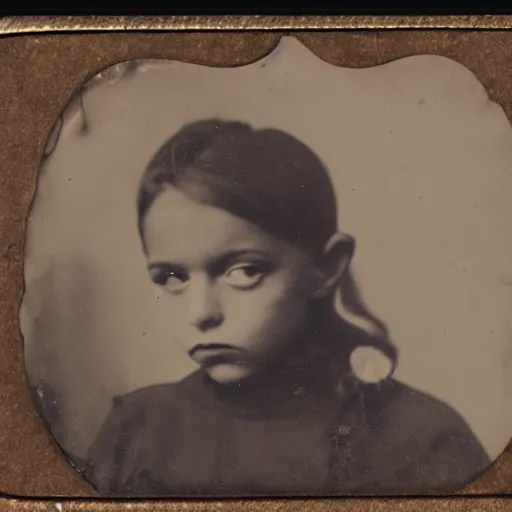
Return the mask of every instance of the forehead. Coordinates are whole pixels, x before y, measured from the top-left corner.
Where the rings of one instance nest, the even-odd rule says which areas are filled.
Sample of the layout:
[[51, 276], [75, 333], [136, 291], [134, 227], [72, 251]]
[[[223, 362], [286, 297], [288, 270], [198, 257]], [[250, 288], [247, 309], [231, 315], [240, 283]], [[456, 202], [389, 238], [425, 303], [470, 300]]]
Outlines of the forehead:
[[189, 263], [220, 255], [232, 250], [260, 250], [280, 254], [287, 250], [286, 244], [276, 239], [253, 224], [222, 209], [195, 201], [177, 188], [170, 186], [160, 193], [148, 211], [144, 224], [144, 234], [149, 260], [170, 260]]

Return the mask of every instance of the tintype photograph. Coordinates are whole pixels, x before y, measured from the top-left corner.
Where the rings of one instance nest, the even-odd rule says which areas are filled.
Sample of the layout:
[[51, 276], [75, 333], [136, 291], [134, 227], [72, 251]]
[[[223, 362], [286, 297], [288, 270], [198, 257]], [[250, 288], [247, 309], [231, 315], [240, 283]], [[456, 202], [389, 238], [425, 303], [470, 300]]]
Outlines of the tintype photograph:
[[512, 432], [511, 387], [512, 329], [512, 241], [510, 234], [512, 171], [512, 127], [504, 112], [472, 72], [454, 60], [434, 55], [415, 55], [370, 68], [343, 68], [324, 62], [294, 37], [284, 37], [270, 53], [249, 65], [226, 68], [163, 60], [139, 60], [119, 63], [91, 78], [65, 107], [46, 144], [27, 226], [24, 269], [25, 291], [20, 311], [27, 375], [35, 403], [53, 439], [71, 463], [102, 497], [255, 497], [423, 494], [456, 492], [485, 472], [507, 446]]

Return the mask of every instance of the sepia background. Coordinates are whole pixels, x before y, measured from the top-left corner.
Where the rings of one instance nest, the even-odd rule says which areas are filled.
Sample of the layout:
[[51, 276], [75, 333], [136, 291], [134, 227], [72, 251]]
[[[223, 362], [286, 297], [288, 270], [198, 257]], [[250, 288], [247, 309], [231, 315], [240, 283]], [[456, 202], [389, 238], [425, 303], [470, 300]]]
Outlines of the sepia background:
[[359, 245], [353, 266], [367, 304], [387, 323], [401, 354], [397, 378], [450, 403], [465, 417], [492, 457], [497, 456], [508, 442], [512, 430], [511, 381], [512, 241], [509, 234], [510, 203], [507, 195], [512, 182], [512, 130], [501, 108], [488, 100], [485, 89], [467, 69], [453, 61], [435, 56], [418, 56], [367, 69], [337, 68], [318, 59], [297, 41], [286, 37], [268, 57], [248, 66], [225, 69], [163, 61], [118, 68], [91, 83], [65, 113], [61, 128], [49, 142], [50, 154], [43, 165], [28, 228], [25, 273], [26, 289], [21, 312], [28, 376], [41, 394], [56, 437], [69, 454], [82, 458], [110, 406], [111, 396], [153, 383], [179, 379], [194, 367], [173, 343], [172, 328], [148, 278], [136, 228], [135, 194], [141, 171], [158, 146], [185, 122], [212, 116], [249, 121], [257, 127], [270, 126], [286, 129], [309, 144], [329, 166], [338, 196], [341, 228], [355, 236]]

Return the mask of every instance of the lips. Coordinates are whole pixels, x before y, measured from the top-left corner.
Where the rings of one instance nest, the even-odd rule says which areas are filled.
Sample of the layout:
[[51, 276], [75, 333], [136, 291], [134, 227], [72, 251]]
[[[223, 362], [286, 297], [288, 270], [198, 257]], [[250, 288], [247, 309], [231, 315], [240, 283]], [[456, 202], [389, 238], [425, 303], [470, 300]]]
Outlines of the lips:
[[197, 363], [203, 365], [211, 365], [225, 363], [235, 363], [240, 360], [241, 350], [233, 346], [227, 344], [211, 343], [204, 344], [196, 344], [189, 352], [189, 356]]

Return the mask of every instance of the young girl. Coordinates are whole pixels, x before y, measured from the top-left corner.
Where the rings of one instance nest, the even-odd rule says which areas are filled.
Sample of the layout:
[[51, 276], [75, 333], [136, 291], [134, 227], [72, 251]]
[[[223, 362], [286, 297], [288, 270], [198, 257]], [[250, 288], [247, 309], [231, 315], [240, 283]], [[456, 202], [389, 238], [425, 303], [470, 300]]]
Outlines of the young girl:
[[[348, 269], [354, 250], [353, 238], [338, 232], [336, 202], [329, 175], [318, 157], [301, 141], [277, 129], [254, 130], [247, 124], [214, 119], [188, 124], [162, 146], [151, 161], [141, 181], [138, 199], [138, 225], [150, 279], [163, 290], [173, 335], [200, 368], [179, 383], [155, 385], [115, 398], [112, 409], [91, 449], [86, 476], [103, 496], [272, 496], [439, 492], [458, 488], [480, 474], [490, 464], [487, 455], [463, 419], [447, 405], [385, 376], [379, 382], [363, 382], [355, 373], [351, 357], [362, 347], [373, 347], [387, 356], [393, 370], [397, 356], [382, 324], [365, 310]], [[373, 321], [375, 334], [369, 334], [346, 321], [334, 308], [338, 295], [348, 310]]]

